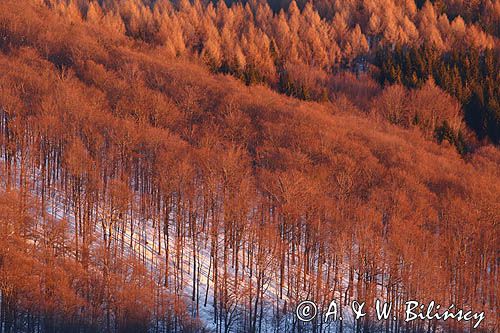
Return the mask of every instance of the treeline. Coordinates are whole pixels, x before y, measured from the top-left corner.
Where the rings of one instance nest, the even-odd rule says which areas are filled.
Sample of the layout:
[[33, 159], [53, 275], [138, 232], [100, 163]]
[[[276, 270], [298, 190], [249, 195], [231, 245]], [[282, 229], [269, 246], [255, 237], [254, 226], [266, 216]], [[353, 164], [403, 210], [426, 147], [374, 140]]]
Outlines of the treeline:
[[[1, 222], [0, 254], [1, 332], [188, 332], [209, 329], [220, 332], [310, 331], [403, 332], [469, 332], [470, 322], [374, 322], [373, 313], [349, 327], [347, 322], [324, 326], [319, 322], [300, 324], [292, 314], [299, 300], [313, 299], [324, 306], [333, 298], [345, 306], [353, 299], [365, 300], [369, 309], [377, 298], [391, 300], [401, 320], [405, 300], [433, 301], [487, 312], [479, 331], [494, 332], [498, 324], [498, 212], [500, 208], [500, 154], [496, 146], [482, 146], [464, 160], [451, 148], [428, 141], [444, 123], [457, 132], [462, 120], [458, 103], [430, 80], [414, 91], [397, 84], [384, 90], [347, 74], [331, 77], [332, 103], [314, 103], [283, 96], [261, 85], [247, 86], [228, 75], [214, 74], [196, 62], [198, 58], [172, 59], [167, 48], [154, 46], [123, 35], [123, 21], [114, 14], [83, 20], [76, 5], [47, 6], [29, 1], [0, 1], [0, 134], [2, 169]], [[186, 36], [167, 31], [171, 40]], [[197, 15], [192, 6], [186, 20]], [[143, 234], [152, 235], [147, 245]]]
[[[416, 9], [420, 10], [429, 2], [434, 7], [437, 14], [440, 15], [445, 14], [451, 21], [459, 16], [466, 22], [476, 24], [486, 32], [497, 37], [500, 37], [500, 6], [497, 1], [485, 0], [476, 0], [472, 1], [464, 0], [412, 0], [395, 2], [389, 1], [346, 1], [324, 0], [314, 1], [314, 7], [323, 18], [331, 18], [335, 15], [337, 11], [349, 11], [355, 17], [359, 18], [367, 14], [371, 14], [374, 7], [388, 8], [390, 16], [394, 7], [399, 7], [408, 8], [413, 12], [416, 4]], [[287, 9], [291, 2], [290, 0], [269, 0], [268, 2], [275, 12], [277, 12], [282, 9]], [[308, 1], [306, 0], [297, 0], [298, 8], [304, 8]]]
[[[500, 6], [495, 1], [416, 1], [368, 0], [309, 2], [282, 2], [276, 3], [256, 0], [231, 3], [229, 7], [223, 2], [177, 1], [100, 1], [45, 1], [61, 13], [62, 19], [98, 25], [114, 34], [124, 34], [157, 49], [166, 57], [195, 59], [205, 64], [215, 73], [228, 73], [242, 80], [247, 84], [264, 84], [279, 92], [305, 100], [330, 101], [337, 96], [332, 83], [339, 72], [370, 73], [383, 82], [399, 82], [413, 88], [433, 76], [438, 86], [457, 98], [463, 107], [468, 128], [474, 132], [480, 141], [486, 138], [498, 144], [498, 54], [498, 36], [494, 27], [500, 26]], [[464, 153], [478, 145], [470, 136], [454, 133], [457, 149]]]

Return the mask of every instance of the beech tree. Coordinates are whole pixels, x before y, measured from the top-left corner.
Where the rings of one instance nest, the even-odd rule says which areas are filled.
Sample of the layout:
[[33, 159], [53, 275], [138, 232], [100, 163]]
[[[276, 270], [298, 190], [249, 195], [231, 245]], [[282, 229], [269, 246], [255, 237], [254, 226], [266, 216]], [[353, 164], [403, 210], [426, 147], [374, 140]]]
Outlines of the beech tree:
[[[450, 22], [436, 4], [428, 3], [420, 10], [411, 2], [381, 2], [335, 1], [327, 16], [314, 5], [292, 2], [275, 14], [265, 2], [237, 4], [189, 2], [144, 4], [140, 2], [51, 2], [47, 4], [6, 0], [0, 3], [0, 292], [0, 332], [56, 332], [79, 331], [133, 332], [242, 331], [348, 331], [349, 323], [299, 323], [293, 312], [300, 300], [313, 299], [323, 308], [334, 298], [345, 312], [353, 299], [364, 300], [371, 309], [378, 297], [391, 301], [400, 319], [377, 324], [373, 310], [353, 325], [356, 332], [470, 331], [470, 322], [405, 322], [402, 316], [407, 299], [428, 300], [486, 311], [483, 331], [494, 331], [498, 301], [498, 221], [500, 183], [498, 147], [485, 141], [497, 142], [497, 61], [492, 50], [446, 52], [449, 43], [467, 43], [468, 32], [478, 28], [470, 16]], [[460, 153], [440, 142], [449, 141], [459, 148], [466, 122], [485, 142]], [[104, 22], [120, 23], [126, 30], [113, 29]], [[424, 42], [408, 42], [418, 35]]]

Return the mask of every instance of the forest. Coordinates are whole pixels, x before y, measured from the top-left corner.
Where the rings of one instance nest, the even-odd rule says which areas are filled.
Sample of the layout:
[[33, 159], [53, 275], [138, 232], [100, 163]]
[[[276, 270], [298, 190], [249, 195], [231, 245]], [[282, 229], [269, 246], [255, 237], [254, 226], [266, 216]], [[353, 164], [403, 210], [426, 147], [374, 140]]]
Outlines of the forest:
[[[500, 2], [495, 0], [298, 0], [207, 1], [203, 0], [0, 0], [0, 333], [272, 332], [399, 333], [493, 333], [499, 331], [500, 251]], [[477, 329], [471, 321], [404, 321], [404, 310], [407, 299], [484, 312], [485, 319]], [[300, 322], [294, 312], [302, 300], [313, 300], [323, 309], [335, 298], [346, 320]], [[395, 320], [376, 321], [374, 311], [355, 321], [348, 310], [352, 300], [364, 301], [371, 310], [378, 299], [392, 302]]]

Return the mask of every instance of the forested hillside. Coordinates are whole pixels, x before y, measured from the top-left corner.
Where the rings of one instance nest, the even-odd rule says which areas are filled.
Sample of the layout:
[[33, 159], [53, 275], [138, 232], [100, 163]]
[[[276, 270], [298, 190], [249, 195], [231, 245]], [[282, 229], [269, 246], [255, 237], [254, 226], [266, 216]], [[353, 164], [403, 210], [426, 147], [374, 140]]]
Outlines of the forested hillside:
[[373, 312], [358, 321], [300, 323], [294, 315], [297, 303], [310, 298], [325, 306], [334, 298], [345, 308], [353, 300], [364, 300], [371, 309], [377, 298], [393, 302], [396, 314], [403, 314], [405, 300], [431, 301], [485, 312], [485, 320], [475, 332], [497, 332], [499, 325], [500, 122], [498, 32], [500, 9], [499, 1], [327, 0], [311, 3], [279, 2], [216, 3], [153, 1], [84, 1], [0, 0], [0, 332], [472, 332], [473, 322], [441, 321], [375, 321]]

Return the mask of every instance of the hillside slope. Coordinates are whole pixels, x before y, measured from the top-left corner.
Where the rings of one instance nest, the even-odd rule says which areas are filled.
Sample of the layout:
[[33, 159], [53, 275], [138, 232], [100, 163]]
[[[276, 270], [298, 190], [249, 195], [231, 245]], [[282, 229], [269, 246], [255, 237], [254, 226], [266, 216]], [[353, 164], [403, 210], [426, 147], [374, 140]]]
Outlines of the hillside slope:
[[[496, 146], [485, 146], [464, 158], [451, 145], [435, 143], [422, 128], [395, 126], [382, 117], [392, 94], [373, 101], [372, 112], [362, 112], [346, 96], [330, 102], [307, 102], [280, 94], [263, 85], [247, 85], [229, 75], [215, 74], [191, 57], [171, 58], [160, 49], [111, 30], [33, 1], [0, 2], [0, 127], [3, 188], [1, 226], [9, 236], [0, 240], [0, 266], [2, 329], [7, 332], [117, 331], [122, 332], [200, 331], [202, 326], [227, 332], [290, 331], [334, 331], [342, 326], [347, 330], [418, 332], [428, 328], [428, 322], [375, 322], [372, 313], [349, 327], [341, 322], [326, 326], [319, 321], [299, 323], [292, 313], [299, 300], [313, 299], [323, 306], [334, 298], [344, 305], [355, 299], [366, 301], [370, 309], [377, 298], [394, 301], [397, 317], [403, 313], [405, 301], [411, 299], [485, 311], [487, 317], [479, 329], [492, 333], [498, 325], [498, 227], [500, 207], [500, 152]], [[148, 271], [145, 256], [133, 261], [134, 251], [124, 251], [134, 237], [158, 250], [162, 266]], [[433, 322], [431, 331], [469, 332], [470, 322]], [[57, 221], [71, 220], [70, 225], [54, 231], [49, 206], [60, 206]], [[424, 96], [436, 96], [431, 85], [414, 97], [416, 108], [430, 104]], [[36, 243], [28, 230], [48, 230]], [[20, 282], [26, 273], [33, 281]]]

